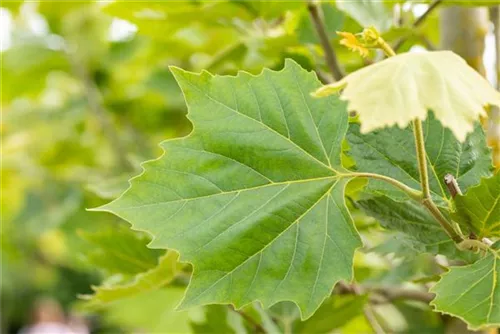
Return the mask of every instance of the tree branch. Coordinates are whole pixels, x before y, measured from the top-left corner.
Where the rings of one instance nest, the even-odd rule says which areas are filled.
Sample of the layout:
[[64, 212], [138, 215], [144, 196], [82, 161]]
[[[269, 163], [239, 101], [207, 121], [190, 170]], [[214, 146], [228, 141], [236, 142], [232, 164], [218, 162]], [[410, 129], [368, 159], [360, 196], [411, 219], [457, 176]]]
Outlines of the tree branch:
[[321, 43], [325, 55], [325, 59], [326, 63], [330, 70], [335, 80], [337, 81], [343, 78], [344, 76], [343, 70], [341, 68], [337, 58], [334, 50], [330, 43], [328, 36], [322, 16], [321, 9], [317, 4], [310, 0], [308, 3], [308, 8], [310, 16], [312, 21]]
[[[418, 28], [425, 20], [438, 6], [442, 1], [443, 0], [434, 0], [423, 14], [415, 20], [412, 26], [413, 29]], [[396, 52], [404, 43], [408, 38], [409, 37], [403, 37], [396, 41], [396, 42], [393, 47], [393, 48]]]

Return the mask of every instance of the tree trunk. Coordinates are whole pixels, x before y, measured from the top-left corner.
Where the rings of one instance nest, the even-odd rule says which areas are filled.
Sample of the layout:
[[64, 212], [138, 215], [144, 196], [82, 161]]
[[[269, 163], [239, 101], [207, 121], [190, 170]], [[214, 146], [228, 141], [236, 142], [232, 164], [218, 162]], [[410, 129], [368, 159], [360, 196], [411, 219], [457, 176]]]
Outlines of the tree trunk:
[[[494, 164], [497, 170], [500, 169], [500, 109], [497, 107], [493, 107], [490, 112], [487, 132], [488, 134], [488, 142], [492, 149], [493, 158]], [[490, 10], [491, 20], [494, 26], [495, 41], [496, 61], [495, 67], [496, 71], [496, 77], [497, 81], [496, 84], [498, 90], [500, 87], [500, 6], [496, 6]]]
[[483, 61], [483, 57], [485, 46], [485, 37], [488, 31], [488, 9], [484, 7], [475, 8], [458, 6], [449, 6], [441, 9], [440, 21], [441, 41], [441, 49], [452, 50], [466, 60], [469, 65], [485, 76], [485, 69]]
[[[483, 60], [483, 56], [485, 48], [485, 38], [488, 31], [489, 19], [489, 12], [487, 7], [479, 7], [449, 6], [441, 9], [440, 20], [441, 42], [441, 48], [453, 51], [465, 59], [467, 63], [482, 75], [486, 77], [486, 72]], [[493, 149], [493, 158], [496, 169], [500, 168], [500, 110], [495, 107], [490, 109], [488, 119], [483, 120], [483, 126], [487, 130], [488, 138], [488, 143]], [[500, 20], [498, 8], [492, 11], [492, 20], [495, 26], [496, 46], [496, 60], [497, 86], [500, 79], [499, 75], [500, 71], [500, 33], [499, 24]]]

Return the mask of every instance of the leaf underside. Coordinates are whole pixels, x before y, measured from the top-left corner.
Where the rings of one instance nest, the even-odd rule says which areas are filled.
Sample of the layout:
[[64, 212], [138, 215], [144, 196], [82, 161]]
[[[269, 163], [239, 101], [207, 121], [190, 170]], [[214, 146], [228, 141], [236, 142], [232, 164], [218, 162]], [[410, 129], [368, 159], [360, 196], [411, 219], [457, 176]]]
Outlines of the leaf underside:
[[431, 303], [437, 311], [458, 317], [468, 323], [470, 328], [475, 330], [492, 326], [500, 326], [500, 286], [499, 282], [500, 272], [500, 260], [499, 247], [500, 243], [496, 243], [485, 257], [473, 264], [461, 267], [451, 267], [447, 273], [443, 274], [441, 280], [430, 290], [436, 294], [435, 298]]
[[240, 72], [236, 77], [189, 73], [176, 68], [172, 70], [185, 96], [194, 130], [188, 137], [163, 142], [164, 156], [144, 164], [144, 173], [131, 181], [131, 187], [119, 199], [99, 209], [112, 212], [130, 222], [134, 229], [148, 231], [154, 238], [150, 247], [177, 249], [181, 260], [192, 263], [194, 267], [192, 279], [180, 307], [184, 308], [203, 304], [230, 303], [239, 308], [257, 299], [266, 307], [283, 300], [293, 301], [299, 306], [303, 318], [310, 317], [332, 290], [338, 280], [352, 278], [353, 252], [362, 244], [344, 202], [344, 188], [347, 180], [339, 178], [341, 143], [347, 129], [347, 114], [344, 103], [335, 98], [315, 99], [308, 95], [321, 85], [314, 74], [307, 72], [291, 61], [287, 61], [283, 70], [278, 72], [265, 70], [258, 76]]
[[480, 116], [486, 116], [485, 105], [500, 105], [500, 93], [491, 86], [488, 81], [467, 64], [462, 58], [450, 51], [434, 51], [418, 53], [404, 53], [387, 59], [352, 73], [332, 85], [339, 86], [345, 86], [341, 99], [349, 102], [348, 111], [357, 111], [361, 124], [361, 132], [365, 133], [389, 126], [397, 125], [401, 127], [406, 127], [415, 119], [423, 120], [427, 118], [428, 110], [432, 110], [437, 118], [449, 129], [460, 142], [464, 141], [467, 134], [473, 131], [475, 123]]

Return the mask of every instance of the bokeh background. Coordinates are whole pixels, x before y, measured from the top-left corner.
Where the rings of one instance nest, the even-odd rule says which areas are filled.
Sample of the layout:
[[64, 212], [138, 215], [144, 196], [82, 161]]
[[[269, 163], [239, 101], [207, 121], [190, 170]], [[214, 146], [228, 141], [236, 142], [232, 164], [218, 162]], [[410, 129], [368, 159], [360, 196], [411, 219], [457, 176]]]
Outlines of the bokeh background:
[[[0, 333], [15, 333], [34, 322], [41, 307], [53, 317], [72, 320], [82, 332], [115, 333], [124, 332], [151, 333], [206, 333], [257, 332], [240, 314], [224, 306], [213, 306], [175, 313], [174, 307], [180, 299], [189, 279], [190, 266], [184, 266], [180, 275], [164, 286], [144, 287], [125, 297], [99, 304], [91, 299], [92, 286], [133, 281], [136, 276], [155, 267], [164, 252], [147, 248], [148, 236], [130, 230], [128, 224], [109, 214], [85, 211], [114, 199], [127, 188], [129, 178], [141, 172], [140, 163], [162, 155], [157, 143], [167, 139], [187, 135], [191, 129], [182, 95], [168, 68], [171, 64], [189, 70], [234, 75], [239, 69], [257, 74], [265, 67], [280, 69], [286, 58], [292, 58], [303, 67], [316, 72], [324, 83], [334, 80], [311, 15], [311, 4], [304, 1], [211, 1], [2, 1], [0, 10], [1, 44], [1, 211], [2, 300]], [[366, 1], [327, 1], [313, 4], [323, 21], [341, 73], [348, 73], [382, 59], [382, 54], [373, 51], [366, 59], [340, 46], [336, 31], [360, 32], [364, 26], [375, 26], [398, 52], [444, 49], [454, 50], [496, 86], [498, 77], [499, 19], [498, 1]], [[438, 263], [427, 254], [417, 254], [410, 260], [400, 260], [392, 254], [399, 248], [389, 233], [383, 233], [377, 222], [355, 213], [356, 222], [365, 242], [365, 249], [356, 256], [355, 271], [357, 280], [370, 280], [376, 284], [398, 284], [440, 272]], [[329, 309], [307, 323], [300, 324], [297, 309], [292, 304], [281, 303], [265, 313], [256, 305], [249, 306], [248, 313], [264, 322], [271, 321], [283, 332], [317, 332], [368, 333], [372, 331], [361, 313], [362, 297], [345, 296], [326, 302]], [[438, 333], [464, 331], [463, 324], [431, 312], [425, 304], [396, 304], [377, 306], [377, 312], [385, 327], [395, 332]], [[498, 110], [493, 110], [484, 124], [498, 160]], [[335, 310], [342, 316], [329, 316]]]

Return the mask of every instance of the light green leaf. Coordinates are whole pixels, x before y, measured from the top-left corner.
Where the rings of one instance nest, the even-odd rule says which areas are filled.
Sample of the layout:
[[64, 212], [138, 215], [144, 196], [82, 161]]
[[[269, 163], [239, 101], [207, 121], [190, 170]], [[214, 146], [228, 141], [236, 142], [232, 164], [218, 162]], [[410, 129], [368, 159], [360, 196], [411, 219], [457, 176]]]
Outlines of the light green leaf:
[[190, 322], [193, 317], [198, 316], [203, 313], [201, 309], [195, 309], [188, 311], [176, 311], [175, 306], [181, 299], [185, 289], [177, 287], [168, 287], [161, 289], [148, 291], [122, 299], [115, 301], [108, 306], [104, 315], [104, 320], [109, 323], [118, 325], [121, 328], [125, 328], [128, 333], [139, 331], [149, 333], [170, 333], [174, 334], [191, 333], [191, 329]]
[[179, 268], [177, 263], [178, 253], [169, 250], [166, 254], [159, 258], [158, 265], [148, 271], [137, 275], [131, 282], [123, 284], [115, 284], [93, 287], [94, 293], [93, 295], [85, 295], [81, 297], [89, 302], [87, 302], [87, 307], [100, 307], [108, 303], [121, 299], [146, 291], [159, 289], [171, 282], [174, 278]]
[[483, 179], [479, 185], [469, 189], [465, 195], [457, 195], [455, 198], [457, 212], [454, 216], [457, 222], [465, 229], [475, 233], [480, 239], [484, 237], [500, 237], [500, 173], [497, 172], [493, 177], [487, 179]]
[[[476, 124], [474, 131], [461, 143], [453, 136], [450, 130], [444, 128], [438, 120], [431, 113], [423, 125], [424, 132], [431, 192], [434, 199], [439, 205], [447, 207], [451, 199], [444, 181], [444, 176], [449, 173], [455, 177], [463, 191], [480, 182], [481, 178], [491, 175], [492, 167], [490, 150], [487, 146], [484, 133], [480, 125]], [[417, 167], [414, 139], [411, 128], [402, 129], [394, 127], [362, 135], [359, 124], [351, 124], [347, 137], [350, 147], [349, 155], [356, 161], [356, 167], [357, 171], [377, 173], [392, 177], [413, 188], [420, 189], [419, 174]], [[376, 195], [386, 195], [398, 201], [404, 200], [408, 197], [398, 190], [378, 180], [370, 180], [365, 190]]]
[[392, 15], [391, 13], [382, 1], [372, 0], [344, 1], [342, 0], [337, 0], [336, 3], [337, 7], [345, 12], [357, 21], [360, 25], [365, 27], [372, 26], [376, 27], [380, 31], [384, 31], [390, 28], [392, 20]]
[[500, 326], [500, 287], [498, 283], [500, 273], [499, 254], [499, 247], [500, 243], [496, 243], [484, 258], [473, 264], [461, 267], [451, 267], [447, 273], [443, 274], [441, 280], [430, 290], [437, 295], [431, 303], [437, 311], [458, 317], [467, 322], [471, 329], [479, 329], [491, 326]]
[[[377, 129], [394, 125], [405, 127], [415, 119], [426, 120], [428, 110], [432, 110], [437, 118], [446, 127], [450, 129], [456, 138], [461, 142], [465, 141], [467, 134], [473, 131], [475, 122], [479, 120], [479, 116], [486, 116], [485, 105], [495, 105], [500, 106], [500, 93], [491, 86], [488, 81], [473, 69], [461, 58], [452, 52], [448, 51], [437, 51], [433, 52], [407, 53], [391, 57], [352, 73], [333, 85], [345, 87], [340, 98], [349, 102], [347, 110], [358, 112], [361, 125], [361, 133], [367, 133]], [[321, 89], [328, 91], [330, 87], [326, 86]], [[388, 84], [394, 88], [388, 90]], [[316, 94], [321, 96], [321, 90]]]
[[291, 300], [299, 305], [304, 319], [310, 317], [332, 290], [338, 279], [352, 279], [352, 256], [361, 243], [344, 202], [345, 180], [339, 178], [341, 143], [347, 129], [347, 115], [344, 104], [334, 97], [319, 100], [311, 98], [308, 93], [320, 86], [316, 76], [303, 70], [295, 62], [287, 61], [283, 70], [278, 72], [267, 70], [256, 76], [241, 72], [235, 77], [212, 75], [206, 72], [195, 74], [174, 68], [173, 72], [185, 95], [194, 129], [188, 137], [161, 143], [166, 155], [144, 165], [145, 173], [131, 181], [131, 188], [119, 199], [99, 209], [111, 212], [131, 222], [134, 229], [147, 231], [154, 236], [151, 247], [177, 249], [182, 260], [194, 264], [194, 273], [180, 308], [205, 304], [228, 303], [240, 307], [259, 299], [266, 308], [282, 300]]

